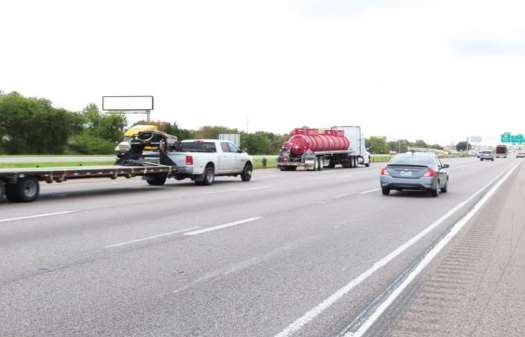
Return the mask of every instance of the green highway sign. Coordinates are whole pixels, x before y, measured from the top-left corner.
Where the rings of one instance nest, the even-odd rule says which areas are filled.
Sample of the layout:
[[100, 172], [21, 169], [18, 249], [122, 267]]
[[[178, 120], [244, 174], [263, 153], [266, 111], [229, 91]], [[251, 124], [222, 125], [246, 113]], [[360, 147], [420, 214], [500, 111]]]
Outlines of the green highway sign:
[[510, 132], [506, 132], [501, 135], [501, 142], [504, 143], [510, 143], [512, 140], [512, 136]]
[[509, 132], [506, 132], [501, 135], [501, 143], [510, 143], [519, 145], [524, 144], [525, 144], [525, 138], [523, 134], [516, 134], [514, 135]]

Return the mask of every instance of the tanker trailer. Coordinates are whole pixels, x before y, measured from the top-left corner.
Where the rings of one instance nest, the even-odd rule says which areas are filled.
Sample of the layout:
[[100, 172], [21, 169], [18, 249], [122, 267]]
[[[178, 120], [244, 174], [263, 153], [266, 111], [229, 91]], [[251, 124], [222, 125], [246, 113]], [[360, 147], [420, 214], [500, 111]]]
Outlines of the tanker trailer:
[[309, 128], [303, 128], [297, 128], [293, 130], [290, 137], [282, 146], [280, 154], [278, 158], [278, 166], [281, 171], [295, 170], [299, 167], [308, 170], [321, 170], [325, 167], [329, 167], [333, 168], [339, 165], [346, 168], [355, 167], [359, 164], [369, 165], [369, 158], [367, 154], [365, 159], [363, 151], [356, 151], [353, 147], [354, 140], [358, 146], [365, 141], [347, 136], [348, 132], [353, 131], [355, 135], [355, 129], [340, 128], [336, 127], [329, 129], [322, 130]]

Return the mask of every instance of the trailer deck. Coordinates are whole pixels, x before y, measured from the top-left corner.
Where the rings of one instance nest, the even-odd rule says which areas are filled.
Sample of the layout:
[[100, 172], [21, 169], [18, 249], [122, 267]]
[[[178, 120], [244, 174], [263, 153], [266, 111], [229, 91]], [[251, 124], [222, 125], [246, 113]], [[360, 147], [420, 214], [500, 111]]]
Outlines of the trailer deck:
[[155, 181], [162, 180], [175, 174], [176, 170], [176, 166], [158, 165], [151, 164], [142, 166], [124, 166], [118, 165], [100, 166], [76, 167], [25, 168], [15, 169], [0, 169], [0, 198], [3, 197], [4, 191], [8, 200], [15, 202], [27, 202], [37, 200], [40, 191], [39, 182], [42, 181], [49, 183], [57, 182], [58, 183], [73, 179], [104, 178], [116, 179], [120, 177], [129, 178], [137, 176], [141, 176], [153, 178], [151, 184], [156, 185]]

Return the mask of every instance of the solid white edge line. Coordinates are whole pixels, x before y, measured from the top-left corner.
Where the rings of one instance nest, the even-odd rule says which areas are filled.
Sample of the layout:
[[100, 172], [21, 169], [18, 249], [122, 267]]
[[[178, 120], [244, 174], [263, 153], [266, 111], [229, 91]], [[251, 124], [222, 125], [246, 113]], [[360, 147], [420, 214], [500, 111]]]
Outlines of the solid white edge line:
[[[379, 260], [368, 269], [341, 288], [322, 302], [311, 309], [289, 325], [279, 333], [274, 337], [288, 337], [292, 335], [314, 319], [323, 312], [334, 304], [353, 289], [406, 250], [412, 246], [434, 229], [463, 207], [473, 200], [484, 191], [492, 184], [508, 172], [507, 170], [498, 175], [479, 190], [471, 196], [450, 210], [422, 231], [416, 235], [389, 254]], [[517, 164], [512, 171], [521, 164]]]
[[515, 166], [484, 195], [465, 216], [456, 223], [447, 235], [432, 248], [419, 263], [413, 271], [411, 271], [405, 280], [384, 300], [370, 316], [359, 328], [357, 331], [345, 334], [344, 337], [362, 337], [406, 288], [431, 262], [441, 251], [461, 230], [479, 211], [498, 190], [501, 186], [510, 176], [516, 169], [519, 165], [519, 164]]
[[263, 217], [253, 217], [246, 219], [232, 222], [221, 225], [205, 228], [198, 230], [189, 232], [182, 234], [185, 236], [193, 236], [205, 233], [222, 229], [246, 223], [255, 221], [260, 219]]
[[39, 214], [28, 216], [14, 217], [12, 218], [0, 219], [0, 223], [8, 222], [25, 220], [38, 218], [54, 216], [70, 214], [76, 212], [74, 211], [64, 211], [60, 212], [56, 212], [50, 213]]
[[199, 228], [198, 226], [188, 228], [174, 231], [150, 236], [138, 239], [122, 242], [109, 245], [104, 247], [105, 249], [114, 248], [126, 245], [132, 244], [149, 240], [158, 238], [177, 234]]

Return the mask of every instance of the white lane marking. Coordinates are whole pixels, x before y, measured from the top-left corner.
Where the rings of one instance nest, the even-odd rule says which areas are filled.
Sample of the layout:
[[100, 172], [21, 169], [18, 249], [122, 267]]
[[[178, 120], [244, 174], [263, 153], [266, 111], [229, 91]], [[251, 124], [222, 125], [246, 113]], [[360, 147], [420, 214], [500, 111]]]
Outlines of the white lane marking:
[[406, 288], [430, 263], [440, 252], [479, 211], [498, 190], [505, 181], [506, 181], [519, 165], [519, 164], [515, 166], [484, 195], [464, 217], [459, 220], [441, 241], [436, 244], [419, 263], [416, 267], [398, 287], [387, 297], [358, 329], [354, 332], [350, 332], [344, 335], [344, 337], [362, 337]]
[[360, 192], [359, 194], [367, 194], [379, 191], [381, 189], [377, 188], [374, 188], [376, 189], [373, 189], [365, 191]]
[[232, 191], [239, 192], [246, 192], [260, 190], [268, 189], [271, 187], [269, 186], [262, 186], [258, 187], [242, 189], [238, 189]]
[[202, 229], [189, 232], [182, 234], [185, 236], [193, 236], [205, 233], [222, 229], [235, 226], [246, 223], [256, 221], [262, 219], [262, 217], [254, 217], [246, 219], [232, 222], [221, 225], [205, 228]]
[[272, 186], [259, 186], [261, 187], [257, 187], [242, 189], [232, 189], [216, 191], [213, 191], [202, 193], [202, 195], [210, 195], [223, 193], [232, 192], [245, 192], [261, 190], [268, 189]]
[[28, 216], [14, 217], [12, 218], [0, 219], [0, 223], [16, 221], [31, 219], [46, 217], [62, 215], [70, 214], [76, 212], [74, 211], [64, 211], [60, 212], [57, 212], [41, 214], [34, 215]]
[[193, 230], [199, 228], [198, 226], [193, 226], [195, 227], [192, 227], [175, 231], [164, 233], [159, 234], [138, 239], [122, 242], [109, 245], [104, 247], [105, 249], [114, 248], [122, 246], [136, 243], [154, 239], [162, 237], [174, 235]]
[[377, 271], [389, 263], [406, 250], [418, 242], [422, 238], [441, 224], [451, 216], [466, 205], [473, 200], [485, 190], [507, 172], [503, 172], [497, 176], [467, 199], [453, 208], [422, 231], [403, 244], [392, 252], [379, 260], [368, 269], [316, 306], [308, 311], [275, 336], [276, 337], [288, 337], [292, 335], [333, 305], [354, 288], [360, 284]]

